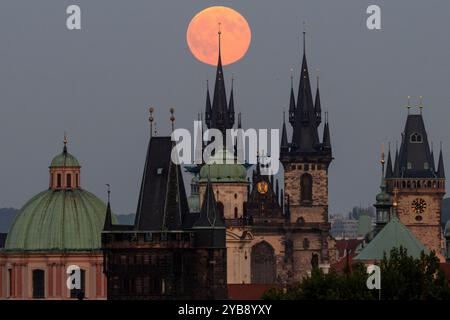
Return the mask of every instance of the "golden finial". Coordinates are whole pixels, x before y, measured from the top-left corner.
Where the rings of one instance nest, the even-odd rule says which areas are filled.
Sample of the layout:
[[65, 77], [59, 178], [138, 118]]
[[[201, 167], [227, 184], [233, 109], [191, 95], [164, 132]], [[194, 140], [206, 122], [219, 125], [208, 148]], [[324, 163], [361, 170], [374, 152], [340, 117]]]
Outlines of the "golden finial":
[[393, 193], [394, 197], [393, 198], [393, 205], [394, 209], [398, 206], [397, 199], [398, 188], [394, 188]]

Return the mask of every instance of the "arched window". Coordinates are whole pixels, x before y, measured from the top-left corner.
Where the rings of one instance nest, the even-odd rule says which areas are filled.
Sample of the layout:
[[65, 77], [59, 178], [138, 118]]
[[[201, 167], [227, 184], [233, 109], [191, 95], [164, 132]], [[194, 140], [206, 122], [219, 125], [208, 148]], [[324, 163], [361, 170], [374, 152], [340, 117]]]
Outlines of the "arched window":
[[311, 175], [307, 173], [306, 173], [301, 176], [301, 200], [302, 204], [311, 204], [312, 200], [312, 190], [313, 180]]
[[414, 133], [412, 134], [411, 134], [410, 138], [410, 142], [413, 143], [422, 143], [423, 141], [422, 135], [418, 133]]
[[62, 184], [62, 178], [60, 173], [58, 173], [57, 176], [57, 186], [56, 186], [57, 188], [61, 188]]
[[274, 284], [276, 281], [276, 261], [273, 247], [268, 243], [266, 241], [262, 241], [252, 247], [251, 254], [251, 283], [258, 284]]
[[[79, 298], [84, 297], [85, 293], [85, 274], [86, 274], [85, 270], [81, 269], [80, 270], [80, 289], [76, 289], [76, 288], [70, 290], [70, 297], [73, 298]], [[75, 271], [76, 270], [73, 270], [71, 275], [73, 275]]]
[[72, 188], [72, 177], [70, 173], [69, 172], [66, 176], [66, 187], [68, 188]]
[[45, 298], [45, 274], [44, 270], [38, 269], [32, 271], [32, 277], [33, 297], [35, 299], [40, 299]]
[[237, 219], [238, 217], [238, 209], [236, 206], [234, 209], [234, 218]]
[[79, 186], [79, 175], [77, 172], [75, 176], [76, 177], [75, 182], [76, 185], [75, 185], [77, 189]]

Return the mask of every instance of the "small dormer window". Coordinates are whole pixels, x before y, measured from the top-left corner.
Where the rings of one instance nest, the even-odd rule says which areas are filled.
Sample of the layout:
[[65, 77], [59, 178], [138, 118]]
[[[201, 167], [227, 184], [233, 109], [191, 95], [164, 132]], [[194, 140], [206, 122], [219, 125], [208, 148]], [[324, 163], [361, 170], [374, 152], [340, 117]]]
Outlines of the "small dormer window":
[[424, 162], [424, 169], [427, 170], [429, 169], [429, 165], [428, 162]]
[[410, 137], [410, 142], [413, 143], [422, 143], [423, 141], [422, 135], [418, 133], [413, 133]]
[[163, 170], [163, 168], [158, 168], [157, 170], [157, 174], [160, 175], [162, 174]]
[[409, 162], [407, 164], [407, 169], [412, 169], [412, 164], [413, 163]]

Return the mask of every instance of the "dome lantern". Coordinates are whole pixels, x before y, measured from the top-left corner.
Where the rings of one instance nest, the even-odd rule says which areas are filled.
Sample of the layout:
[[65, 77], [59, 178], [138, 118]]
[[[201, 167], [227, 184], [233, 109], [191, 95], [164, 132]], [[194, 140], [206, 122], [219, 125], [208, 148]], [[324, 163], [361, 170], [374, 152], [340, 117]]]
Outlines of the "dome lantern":
[[71, 154], [67, 150], [67, 138], [65, 135], [63, 143], [64, 143], [63, 152], [59, 154], [53, 158], [49, 168], [49, 189], [56, 190], [67, 190], [80, 189], [80, 169], [81, 167], [77, 159]]

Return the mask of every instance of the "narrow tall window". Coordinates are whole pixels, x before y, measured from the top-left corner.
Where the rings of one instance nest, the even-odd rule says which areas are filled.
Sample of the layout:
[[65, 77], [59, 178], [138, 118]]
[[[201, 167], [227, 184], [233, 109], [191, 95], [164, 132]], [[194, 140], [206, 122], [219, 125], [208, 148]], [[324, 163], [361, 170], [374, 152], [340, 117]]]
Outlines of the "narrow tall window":
[[66, 175], [66, 182], [67, 188], [72, 188], [72, 177], [70, 173]]
[[58, 173], [57, 176], [57, 186], [55, 187], [60, 188], [61, 188], [62, 183], [62, 179], [61, 174]]
[[77, 172], [75, 176], [76, 178], [76, 186], [75, 184], [76, 188], [79, 188], [79, 175]]
[[311, 175], [306, 173], [301, 176], [301, 202], [304, 204], [310, 204], [312, 201], [312, 188], [313, 180]]
[[33, 298], [36, 299], [40, 299], [45, 298], [45, 274], [44, 270], [37, 269], [32, 271], [32, 278]]

